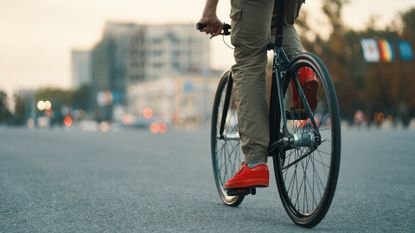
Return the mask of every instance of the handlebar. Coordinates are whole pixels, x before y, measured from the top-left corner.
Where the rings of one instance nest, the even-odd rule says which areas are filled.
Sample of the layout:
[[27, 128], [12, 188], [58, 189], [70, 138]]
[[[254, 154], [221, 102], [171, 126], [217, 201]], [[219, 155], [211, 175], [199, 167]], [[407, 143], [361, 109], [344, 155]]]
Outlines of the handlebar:
[[[222, 33], [220, 34], [225, 35], [230, 35], [231, 25], [225, 23], [223, 24]], [[196, 29], [200, 31], [204, 29], [206, 26], [207, 28], [207, 24], [201, 23], [197, 23], [196, 25]]]

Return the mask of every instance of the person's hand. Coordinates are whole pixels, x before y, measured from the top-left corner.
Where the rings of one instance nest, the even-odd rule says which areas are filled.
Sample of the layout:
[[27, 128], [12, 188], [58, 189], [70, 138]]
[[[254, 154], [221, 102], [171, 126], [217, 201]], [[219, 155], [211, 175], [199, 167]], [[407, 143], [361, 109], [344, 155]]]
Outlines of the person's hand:
[[221, 33], [223, 27], [223, 23], [217, 17], [215, 12], [210, 12], [205, 10], [205, 11], [202, 16], [203, 17], [199, 20], [199, 24], [200, 23], [208, 25], [200, 31], [207, 33], [205, 34], [210, 34], [213, 36], [215, 36]]

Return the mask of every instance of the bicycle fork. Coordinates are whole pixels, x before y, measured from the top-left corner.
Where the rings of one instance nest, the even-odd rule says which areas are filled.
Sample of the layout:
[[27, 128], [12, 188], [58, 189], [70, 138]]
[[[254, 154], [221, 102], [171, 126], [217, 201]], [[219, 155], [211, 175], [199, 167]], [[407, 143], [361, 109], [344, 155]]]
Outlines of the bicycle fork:
[[232, 93], [232, 91], [233, 81], [231, 71], [228, 75], [227, 86], [225, 97], [223, 110], [220, 123], [219, 134], [219, 139], [224, 139], [224, 131], [227, 115], [231, 97]]

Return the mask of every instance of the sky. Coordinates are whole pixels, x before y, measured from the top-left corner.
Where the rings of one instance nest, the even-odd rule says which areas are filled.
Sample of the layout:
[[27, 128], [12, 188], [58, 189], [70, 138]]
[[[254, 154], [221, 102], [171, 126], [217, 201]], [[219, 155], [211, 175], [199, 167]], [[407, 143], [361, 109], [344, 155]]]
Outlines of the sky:
[[[109, 20], [154, 24], [171, 23], [195, 23], [200, 18], [205, 0], [78, 0], [0, 0], [0, 90], [5, 90], [10, 93], [22, 89], [34, 89], [47, 86], [66, 88], [71, 87], [70, 52], [72, 48], [89, 49], [100, 39], [105, 22]], [[343, 13], [343, 19], [347, 26], [356, 29], [363, 29], [372, 14], [378, 17], [377, 25], [381, 27], [389, 22], [401, 12], [415, 6], [415, 2], [411, 0], [401, 0], [397, 1], [387, 0], [350, 0]], [[220, 38], [211, 40], [212, 67], [218, 69], [225, 69], [233, 64], [232, 50], [226, 47]], [[321, 12], [321, 0], [306, 0], [306, 4], [302, 7], [310, 14], [310, 24], [316, 28], [321, 28], [322, 35], [328, 30], [324, 27], [326, 23]], [[219, 0], [218, 15], [221, 20], [229, 23], [230, 0]]]

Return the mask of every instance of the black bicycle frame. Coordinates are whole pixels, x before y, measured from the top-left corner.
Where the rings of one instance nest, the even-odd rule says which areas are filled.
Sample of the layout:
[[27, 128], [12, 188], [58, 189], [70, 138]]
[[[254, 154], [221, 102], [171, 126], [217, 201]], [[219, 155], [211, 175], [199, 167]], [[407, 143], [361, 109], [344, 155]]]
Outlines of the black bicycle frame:
[[229, 71], [227, 85], [224, 103], [223, 110], [221, 118], [220, 127], [219, 131], [220, 139], [222, 139], [224, 138], [223, 134], [226, 121], [227, 114], [231, 97], [233, 83], [231, 71], [230, 73]]
[[[285, 110], [284, 112], [285, 106], [282, 85], [282, 78], [286, 72], [286, 68], [290, 61], [284, 50], [282, 46], [283, 34], [283, 20], [285, 1], [283, 0], [276, 0], [274, 5], [274, 9], [277, 13], [276, 24], [276, 32], [274, 52], [273, 67], [272, 71], [271, 92], [271, 98], [270, 103], [276, 103], [276, 97], [278, 97], [279, 108], [280, 115], [282, 122], [282, 128], [284, 134], [288, 134], [287, 123], [287, 118]], [[279, 133], [279, 125], [275, 120], [275, 116], [278, 110], [276, 105], [271, 104], [270, 107], [270, 139], [270, 143], [276, 142], [276, 133]]]
[[[270, 125], [270, 151], [269, 155], [272, 156], [274, 151], [281, 148], [287, 141], [277, 141], [280, 128], [282, 128], [283, 138], [284, 140], [288, 140], [289, 132], [287, 126], [287, 114], [285, 110], [284, 95], [282, 84], [282, 79], [285, 77], [290, 61], [282, 46], [283, 36], [283, 20], [285, 0], [276, 0], [274, 6], [274, 11], [276, 11], [278, 16], [276, 19], [276, 32], [273, 63], [271, 87], [271, 96], [270, 103], [279, 103], [279, 105], [273, 104], [270, 105], [269, 123]], [[221, 121], [219, 132], [220, 138], [223, 139], [224, 128], [229, 105], [233, 82], [231, 75], [229, 72], [228, 82], [224, 104], [224, 111], [222, 112]], [[301, 100], [306, 104], [306, 115], [310, 118], [314, 128], [317, 128], [316, 124], [309, 107], [304, 93], [300, 85], [298, 80], [294, 78], [294, 83], [298, 89]], [[278, 112], [279, 112], [279, 122], [276, 121]]]
[[[287, 121], [287, 113], [285, 110], [284, 93], [282, 85], [282, 80], [286, 77], [290, 61], [282, 46], [283, 38], [283, 21], [285, 0], [276, 0], [274, 6], [274, 12], [277, 11], [276, 26], [276, 32], [273, 63], [271, 87], [270, 108], [269, 120], [270, 132], [269, 156], [276, 156], [275, 152], [289, 148], [291, 143], [291, 136], [288, 130]], [[294, 84], [299, 91], [299, 95], [303, 103], [305, 103], [306, 114], [311, 120], [315, 129], [316, 125], [304, 93], [299, 83], [299, 80], [293, 76]], [[282, 135], [280, 135], [280, 127], [282, 130]], [[278, 100], [278, 107], [276, 104]]]

